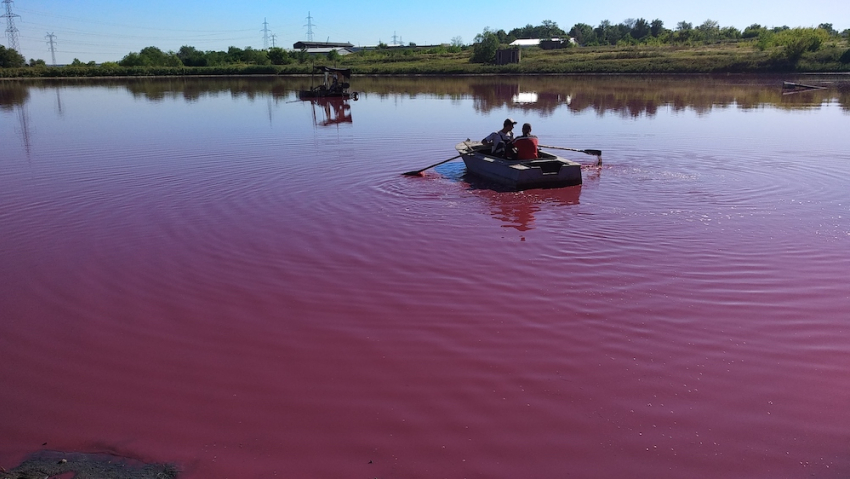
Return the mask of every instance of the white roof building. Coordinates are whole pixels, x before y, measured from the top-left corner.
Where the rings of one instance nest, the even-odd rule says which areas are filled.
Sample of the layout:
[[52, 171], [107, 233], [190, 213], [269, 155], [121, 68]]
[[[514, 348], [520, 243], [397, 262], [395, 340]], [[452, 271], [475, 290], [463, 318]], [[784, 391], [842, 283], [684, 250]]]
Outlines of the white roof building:
[[[509, 45], [522, 48], [527, 47], [539, 46], [542, 40], [543, 39], [517, 39]], [[569, 38], [569, 42], [576, 45], [576, 42], [573, 38]], [[552, 38], [551, 40], [556, 42], [562, 39], [556, 38]]]

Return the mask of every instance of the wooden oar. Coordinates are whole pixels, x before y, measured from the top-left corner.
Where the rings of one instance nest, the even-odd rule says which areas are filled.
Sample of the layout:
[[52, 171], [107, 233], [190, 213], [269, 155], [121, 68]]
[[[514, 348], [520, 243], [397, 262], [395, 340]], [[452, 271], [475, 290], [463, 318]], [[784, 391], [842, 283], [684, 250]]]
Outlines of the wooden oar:
[[419, 170], [409, 171], [402, 174], [408, 176], [418, 176], [424, 171], [434, 167], [458, 158], [462, 156], [462, 154], [458, 154], [458, 155], [431, 165], [426, 167]]
[[585, 150], [562, 147], [542, 145], [538, 145], [539, 148], [544, 148], [564, 150], [571, 151], [580, 152], [585, 154], [592, 155], [597, 157], [597, 162], [596, 166], [602, 166], [602, 160], [601, 156], [602, 154], [601, 150], [591, 149], [583, 149]]
[[591, 149], [578, 149], [562, 147], [555, 146], [539, 145], [540, 148], [544, 148], [564, 150], [579, 152], [595, 156], [601, 156], [602, 154], [601, 150]]

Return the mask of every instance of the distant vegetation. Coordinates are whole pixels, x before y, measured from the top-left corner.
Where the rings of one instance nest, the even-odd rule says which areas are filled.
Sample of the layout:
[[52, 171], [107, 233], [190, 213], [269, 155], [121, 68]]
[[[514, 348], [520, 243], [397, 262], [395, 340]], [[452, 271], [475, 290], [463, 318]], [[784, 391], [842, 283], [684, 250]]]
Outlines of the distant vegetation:
[[[0, 46], [0, 77], [38, 77], [281, 74], [303, 74], [320, 64], [351, 68], [357, 74], [470, 74], [508, 73], [513, 74], [552, 73], [671, 73], [817, 71], [850, 71], [849, 29], [838, 33], [829, 22], [814, 28], [765, 27], [754, 23], [743, 30], [720, 26], [716, 21], [708, 20], [697, 26], [683, 20], [670, 30], [661, 21], [638, 18], [614, 24], [606, 20], [595, 26], [577, 23], [567, 32], [551, 20], [507, 31], [486, 29], [475, 36], [472, 45], [465, 45], [458, 36], [450, 44], [426, 47], [381, 45], [346, 55], [333, 51], [326, 55], [311, 55], [306, 52], [271, 48], [267, 50], [231, 47], [226, 51], [201, 51], [191, 46], [183, 46], [177, 51], [165, 51], [153, 46], [128, 54], [118, 62], [84, 63], [77, 59], [64, 67], [48, 67], [42, 59], [26, 61], [18, 52]], [[507, 48], [515, 39], [545, 39], [541, 46], [522, 49], [520, 64], [494, 65], [497, 50]]]
[[8, 49], [0, 44], [0, 68], [17, 68], [22, 67], [26, 64], [25, 58], [16, 51], [12, 49]]
[[773, 59], [796, 63], [808, 52], [816, 52], [831, 41], [835, 47], [842, 43], [846, 48], [850, 29], [838, 32], [831, 23], [822, 23], [816, 28], [791, 28], [787, 26], [768, 28], [754, 23], [742, 31], [732, 27], [722, 27], [715, 21], [710, 19], [697, 26], [685, 21], [679, 22], [673, 30], [666, 28], [660, 19], [649, 21], [640, 18], [627, 20], [617, 25], [605, 20], [595, 27], [582, 23], [577, 23], [567, 33], [554, 22], [546, 21], [536, 27], [529, 25], [520, 29], [514, 29], [509, 32], [502, 30], [495, 31], [487, 28], [475, 38], [472, 62], [492, 63], [497, 48], [522, 38], [559, 39], [555, 47], [565, 48], [611, 46], [627, 47], [652, 46], [700, 47], [724, 44], [734, 44], [738, 46], [752, 46], [761, 51], [770, 50]]

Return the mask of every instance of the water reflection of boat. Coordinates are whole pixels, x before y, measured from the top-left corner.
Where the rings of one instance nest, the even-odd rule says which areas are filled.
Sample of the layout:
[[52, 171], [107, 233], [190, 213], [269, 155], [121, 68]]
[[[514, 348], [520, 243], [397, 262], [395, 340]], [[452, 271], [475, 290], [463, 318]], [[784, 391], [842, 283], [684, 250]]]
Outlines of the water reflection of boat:
[[483, 185], [479, 185], [473, 180], [469, 185], [478, 195], [487, 201], [490, 211], [490, 215], [503, 222], [502, 227], [515, 229], [522, 232], [534, 229], [535, 216], [544, 208], [551, 206], [566, 206], [579, 204], [581, 185], [571, 187], [554, 189], [541, 189], [518, 192], [502, 192], [496, 191]]
[[541, 157], [533, 160], [510, 160], [490, 155], [480, 142], [472, 142], [468, 141], [456, 144], [456, 149], [462, 157], [468, 172], [517, 190], [536, 188], [558, 187], [580, 185], [582, 181], [581, 168], [580, 164], [546, 152], [541, 152]]
[[358, 93], [349, 91], [350, 86], [351, 70], [347, 69], [334, 68], [325, 66], [314, 66], [313, 73], [322, 73], [322, 83], [307, 90], [301, 90], [299, 93], [299, 99], [329, 98], [358, 99]]
[[[315, 125], [320, 126], [330, 126], [353, 122], [350, 110], [349, 100], [338, 97], [324, 97], [322, 98], [309, 99], [313, 107], [313, 120]], [[319, 117], [317, 114], [317, 110], [321, 111], [323, 115], [323, 120], [319, 121]]]

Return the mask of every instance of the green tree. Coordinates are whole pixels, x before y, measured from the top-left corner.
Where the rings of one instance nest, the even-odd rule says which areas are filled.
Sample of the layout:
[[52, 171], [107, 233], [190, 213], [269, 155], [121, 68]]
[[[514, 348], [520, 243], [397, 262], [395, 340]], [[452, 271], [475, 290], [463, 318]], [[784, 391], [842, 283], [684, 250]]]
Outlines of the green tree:
[[277, 65], [286, 65], [291, 63], [292, 61], [288, 52], [280, 47], [274, 47], [269, 49], [267, 55], [272, 64]]
[[299, 64], [303, 64], [307, 62], [309, 58], [309, 54], [304, 50], [300, 50], [296, 52], [295, 52], [294, 56], [296, 60], [297, 60]]
[[46, 64], [45, 60], [39, 59], [30, 59], [29, 64], [30, 67], [42, 67], [46, 66]]
[[327, 56], [328, 60], [334, 62], [338, 61], [341, 57], [340, 53], [335, 49], [331, 49], [327, 54]]
[[712, 42], [717, 40], [719, 36], [720, 31], [718, 22], [710, 19], [708, 19], [695, 29], [700, 33], [701, 39], [708, 42]]
[[622, 23], [613, 26], [609, 20], [603, 20], [598, 27], [594, 30], [597, 40], [600, 45], [615, 45], [625, 40], [627, 36], [631, 39], [630, 34], [631, 29], [634, 24], [634, 20], [630, 19]]
[[173, 52], [164, 52], [155, 46], [150, 46], [142, 49], [138, 54], [132, 53], [125, 56], [118, 64], [126, 67], [135, 67], [139, 66], [152, 67], [175, 67], [184, 66], [179, 57]]
[[242, 52], [242, 63], [261, 65], [267, 65], [271, 63], [268, 56], [266, 51], [253, 49], [252, 47], [246, 47]]
[[631, 37], [637, 40], [645, 39], [650, 33], [650, 25], [644, 18], [640, 18], [635, 20], [631, 27], [630, 33]]
[[514, 41], [517, 37], [514, 36], [502, 29], [493, 32], [496, 36], [499, 44], [508, 44]]
[[650, 34], [654, 37], [659, 37], [664, 31], [663, 21], [659, 19], [654, 19], [650, 24]]
[[494, 63], [499, 44], [498, 36], [488, 28], [490, 27], [485, 27], [484, 31], [476, 36], [473, 46], [473, 53], [470, 61], [474, 63]]
[[752, 24], [744, 29], [741, 36], [745, 39], [756, 38], [763, 32], [767, 29], [758, 24]]
[[23, 67], [26, 63], [25, 57], [13, 49], [4, 47], [5, 46], [0, 45], [0, 68], [12, 68]]
[[526, 39], [535, 38], [534, 31], [535, 27], [530, 24], [525, 25], [527, 26], [512, 29], [510, 32], [511, 35], [519, 39]]
[[505, 35], [503, 30], [494, 31], [501, 43], [509, 43], [517, 39], [543, 39], [562, 38], [568, 35], [553, 20], [544, 20], [541, 25], [535, 26], [528, 24], [523, 27], [513, 29]]
[[143, 66], [141, 58], [138, 53], [132, 52], [126, 55], [118, 62], [120, 66], [127, 67], [134, 67]]
[[243, 49], [233, 46], [229, 46], [227, 52], [225, 62], [231, 64], [242, 63], [243, 53]]
[[575, 39], [578, 44], [583, 46], [597, 44], [597, 38], [592, 26], [584, 23], [577, 23], [570, 29], [569, 36]]
[[203, 53], [206, 60], [208, 66], [219, 66], [227, 64], [227, 53], [223, 51], [207, 51]]
[[164, 52], [156, 47], [151, 46], [142, 49], [139, 54], [143, 62], [146, 66], [182, 66], [182, 63], [178, 57], [172, 52]]
[[734, 27], [730, 26], [728, 27], [724, 27], [720, 29], [719, 34], [721, 39], [733, 40], [737, 40], [741, 38], [741, 31], [740, 31]]
[[780, 55], [793, 63], [798, 61], [805, 52], [813, 52], [818, 50], [829, 39], [829, 35], [825, 30], [818, 28], [795, 28], [778, 32], [774, 37], [773, 42], [776, 46], [782, 47]]
[[838, 35], [838, 31], [833, 28], [833, 24], [831, 23], [820, 23], [817, 28], [825, 30], [830, 36], [836, 36]]
[[557, 24], [557, 23], [551, 20], [543, 20], [540, 27], [541, 35], [537, 38], [546, 39], [559, 38], [563, 38], [566, 34]]
[[671, 36], [671, 41], [678, 43], [685, 43], [690, 41], [694, 39], [696, 31], [693, 29], [693, 25], [691, 23], [684, 21], [679, 21], [677, 25], [676, 29]]
[[205, 54], [194, 47], [185, 45], [180, 48], [176, 54], [182, 63], [182, 65], [195, 67], [206, 66], [209, 64], [208, 60]]

